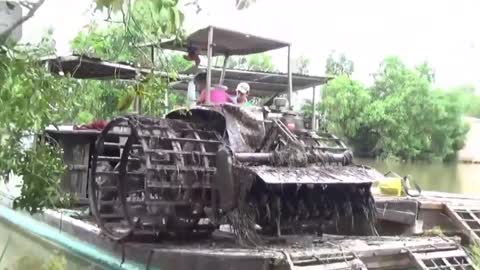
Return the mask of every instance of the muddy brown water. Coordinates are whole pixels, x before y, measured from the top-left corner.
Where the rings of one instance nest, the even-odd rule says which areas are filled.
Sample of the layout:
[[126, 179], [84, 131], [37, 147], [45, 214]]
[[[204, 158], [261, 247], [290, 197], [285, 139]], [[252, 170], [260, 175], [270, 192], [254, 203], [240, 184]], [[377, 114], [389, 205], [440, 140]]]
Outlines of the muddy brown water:
[[425, 162], [405, 163], [393, 161], [385, 161], [370, 159], [355, 158], [356, 164], [364, 164], [375, 168], [384, 174], [389, 171], [393, 171], [402, 176], [408, 175], [412, 176], [412, 178], [423, 190], [459, 193], [469, 195], [480, 195], [480, 164], [451, 163], [431, 162]]
[[[0, 270], [30, 270], [34, 269], [45, 270], [90, 270], [105, 269], [93, 263], [62, 250], [51, 244], [29, 236], [23, 233], [6, 223], [0, 221]], [[4, 253], [2, 258], [2, 253]]]

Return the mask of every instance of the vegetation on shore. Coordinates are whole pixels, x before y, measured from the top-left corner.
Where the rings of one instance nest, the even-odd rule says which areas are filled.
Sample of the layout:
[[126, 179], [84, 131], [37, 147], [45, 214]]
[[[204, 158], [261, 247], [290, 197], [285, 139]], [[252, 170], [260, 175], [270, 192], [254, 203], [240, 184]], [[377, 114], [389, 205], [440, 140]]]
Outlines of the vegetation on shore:
[[[327, 129], [344, 137], [359, 155], [372, 157], [389, 158], [404, 160], [451, 160], [455, 158], [456, 152], [462, 148], [468, 131], [468, 125], [463, 121], [463, 117], [468, 107], [459, 91], [450, 91], [433, 88], [434, 74], [431, 68], [425, 63], [413, 68], [406, 66], [398, 57], [387, 57], [380, 65], [374, 76], [374, 82], [372, 86], [367, 86], [358, 81], [351, 78], [353, 71], [353, 63], [343, 56], [337, 60], [329, 58], [326, 70], [328, 74], [338, 76], [326, 85], [322, 92], [322, 101], [318, 108], [318, 114], [326, 118]], [[311, 105], [307, 104], [304, 108], [306, 112], [311, 114]]]
[[[109, 118], [132, 108], [133, 96], [142, 96], [144, 112], [153, 115], [161, 115], [168, 106], [159, 101], [165, 98], [168, 80], [150, 75], [141, 78], [139, 83], [127, 83], [118, 81], [104, 82], [71, 79], [69, 73], [62, 77], [51, 75], [39, 60], [41, 56], [50, 55], [55, 52], [51, 38], [51, 33], [47, 33], [41, 42], [32, 46], [9, 46], [4, 44], [0, 49], [0, 123], [0, 177], [7, 182], [11, 174], [22, 176], [21, 195], [14, 201], [14, 207], [23, 209], [33, 214], [45, 209], [67, 206], [73, 198], [61, 191], [60, 183], [65, 171], [61, 150], [54, 144], [50, 145], [39, 143], [29, 147], [31, 135], [42, 134], [47, 126], [67, 122], [89, 121], [95, 118]], [[119, 17], [124, 23], [120, 26], [112, 28], [105, 33], [93, 29], [87, 40], [81, 34], [74, 43], [74, 47], [92, 49], [93, 53], [128, 58], [130, 54], [138, 53], [135, 60], [142, 59], [143, 54], [135, 48], [135, 43], [163, 37], [181, 37], [183, 17], [177, 5], [177, 1], [163, 0], [155, 1], [139, 0], [125, 10], [116, 6], [120, 1], [97, 1], [100, 7], [107, 6], [117, 12], [110, 15]]]
[[480, 269], [480, 245], [476, 244], [478, 245], [473, 245], [470, 249], [470, 253], [473, 260], [473, 264], [478, 268], [476, 269]]

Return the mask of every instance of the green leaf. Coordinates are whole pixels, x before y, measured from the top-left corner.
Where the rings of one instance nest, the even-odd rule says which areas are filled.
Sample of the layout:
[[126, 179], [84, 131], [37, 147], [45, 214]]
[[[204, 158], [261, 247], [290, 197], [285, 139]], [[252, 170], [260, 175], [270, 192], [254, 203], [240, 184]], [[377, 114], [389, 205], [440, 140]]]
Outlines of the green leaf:
[[135, 97], [133, 93], [130, 92], [125, 95], [125, 96], [120, 99], [118, 105], [117, 104], [117, 109], [120, 111], [124, 111], [129, 108], [132, 104], [134, 100], [134, 96]]

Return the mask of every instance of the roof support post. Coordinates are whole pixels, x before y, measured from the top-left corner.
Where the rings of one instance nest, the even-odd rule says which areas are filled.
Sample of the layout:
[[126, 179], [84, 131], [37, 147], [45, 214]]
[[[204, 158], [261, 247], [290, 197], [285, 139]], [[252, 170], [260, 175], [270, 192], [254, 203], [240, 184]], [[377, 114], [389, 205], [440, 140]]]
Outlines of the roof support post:
[[288, 96], [289, 108], [291, 108], [293, 107], [292, 102], [293, 88], [292, 83], [292, 79], [291, 54], [291, 47], [289, 44], [288, 49]]
[[208, 37], [208, 41], [207, 56], [208, 60], [207, 67], [207, 86], [206, 84], [207, 92], [206, 103], [208, 106], [211, 102], [210, 96], [211, 84], [211, 76], [212, 64], [213, 44], [213, 27], [209, 26]]
[[313, 93], [312, 100], [312, 130], [316, 131], [317, 130], [316, 125], [317, 125], [316, 116], [316, 90], [314, 85], [312, 88]]
[[224, 60], [221, 74], [219, 82], [220, 85], [223, 85], [224, 80], [225, 76], [227, 63], [229, 58], [229, 55], [225, 55], [224, 58]]

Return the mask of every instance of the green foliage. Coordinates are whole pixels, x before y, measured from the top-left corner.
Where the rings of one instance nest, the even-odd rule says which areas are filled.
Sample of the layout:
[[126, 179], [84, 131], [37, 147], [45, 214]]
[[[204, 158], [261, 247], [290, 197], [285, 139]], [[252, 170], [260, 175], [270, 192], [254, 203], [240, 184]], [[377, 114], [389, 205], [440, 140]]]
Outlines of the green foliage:
[[302, 113], [305, 118], [310, 119], [313, 117], [313, 104], [311, 100], [305, 100], [304, 103], [301, 108]]
[[60, 188], [61, 179], [65, 172], [65, 167], [61, 157], [62, 152], [60, 147], [58, 147], [44, 143], [38, 143], [31, 148], [25, 151], [19, 161], [18, 171], [22, 178], [23, 183], [21, 187], [21, 195], [15, 199], [14, 204], [15, 208], [23, 209], [33, 214], [41, 211], [45, 208], [68, 207], [73, 202], [73, 198], [69, 194], [65, 194]]
[[64, 270], [68, 269], [67, 261], [64, 255], [59, 254], [59, 252], [54, 252], [55, 254], [46, 259], [36, 256], [23, 256], [18, 259], [12, 267], [13, 270], [37, 269], [44, 270]]
[[464, 85], [448, 90], [452, 93], [459, 97], [461, 103], [464, 104], [465, 108], [465, 113], [467, 116], [476, 117], [480, 117], [480, 96], [477, 92], [475, 86], [468, 85]]
[[329, 75], [339, 76], [340, 75], [346, 75], [350, 76], [354, 71], [354, 65], [353, 61], [349, 60], [343, 53], [338, 56], [336, 56], [333, 51], [328, 57], [326, 61], [326, 74]]
[[0, 105], [2, 109], [0, 113], [0, 175], [8, 175], [10, 172], [23, 177], [23, 182], [21, 196], [15, 200], [15, 206], [33, 213], [40, 211], [45, 207], [53, 208], [68, 201], [68, 194], [62, 194], [59, 189], [59, 183], [64, 171], [63, 165], [59, 157], [60, 153], [58, 149], [44, 145], [40, 145], [27, 149], [23, 143], [25, 138], [36, 134], [41, 134], [48, 125], [61, 122], [70, 112], [67, 100], [68, 90], [73, 84], [69, 79], [60, 80], [54, 77], [43, 68], [39, 63], [34, 61], [36, 56], [23, 52], [6, 49], [5, 54], [0, 55]]
[[64, 270], [68, 269], [67, 265], [67, 261], [64, 255], [56, 254], [52, 256], [43, 264], [41, 269], [44, 270]]
[[473, 264], [478, 268], [480, 268], [480, 246], [478, 245], [473, 245], [470, 250], [473, 261]]
[[[180, 37], [184, 34], [181, 28], [183, 20], [183, 15], [176, 7], [177, 1], [160, 0], [156, 1], [136, 0], [127, 14], [123, 14], [124, 25], [120, 25], [111, 23], [101, 29], [97, 24], [92, 24], [83, 32], [79, 33], [72, 43], [73, 48], [75, 53], [88, 55], [116, 61], [132, 62], [140, 66], [153, 68], [168, 72], [174, 78], [176, 71], [188, 69], [192, 63], [186, 60], [179, 53], [166, 53], [161, 50], [156, 50], [155, 59], [151, 60], [150, 48], [140, 48], [136, 45], [148, 42], [158, 42], [160, 38]], [[90, 89], [88, 95], [81, 98], [84, 110], [91, 113], [96, 117], [106, 118], [130, 110], [136, 98], [142, 98], [143, 114], [159, 115], [167, 110], [170, 104], [164, 102], [165, 96], [174, 101], [179, 100], [171, 94], [167, 94], [169, 78], [157, 78], [148, 75], [146, 79], [139, 77], [139, 83], [101, 82], [86, 81], [81, 83]], [[105, 7], [111, 7], [116, 3], [108, 2], [97, 3]]]
[[426, 64], [412, 69], [407, 67], [397, 58], [391, 57], [384, 60], [375, 76], [374, 86], [368, 88], [344, 75], [332, 80], [325, 89], [321, 109], [327, 116], [332, 126], [333, 130], [343, 135], [355, 149], [358, 153], [386, 157], [396, 157], [403, 160], [426, 159], [451, 159], [463, 145], [468, 128], [462, 119], [464, 108], [460, 99], [453, 93], [437, 90], [432, 90], [431, 83], [434, 77], [430, 68]]
[[309, 73], [309, 71], [310, 59], [306, 57], [303, 55], [302, 55], [297, 58], [293, 60], [294, 64], [294, 73], [302, 74], [305, 75]]
[[144, 39], [156, 39], [173, 35], [180, 34], [184, 16], [182, 12], [177, 8], [178, 0], [137, 0], [133, 1], [119, 0], [95, 0], [98, 9], [103, 10], [105, 7], [110, 12], [117, 13], [115, 14], [121, 13], [121, 18], [124, 22], [124, 25], [128, 34], [134, 37]]
[[275, 67], [273, 63], [272, 56], [268, 54], [264, 53], [254, 54], [246, 56], [233, 56], [228, 58], [227, 67], [233, 69], [239, 69], [257, 71], [271, 72], [275, 71]]

